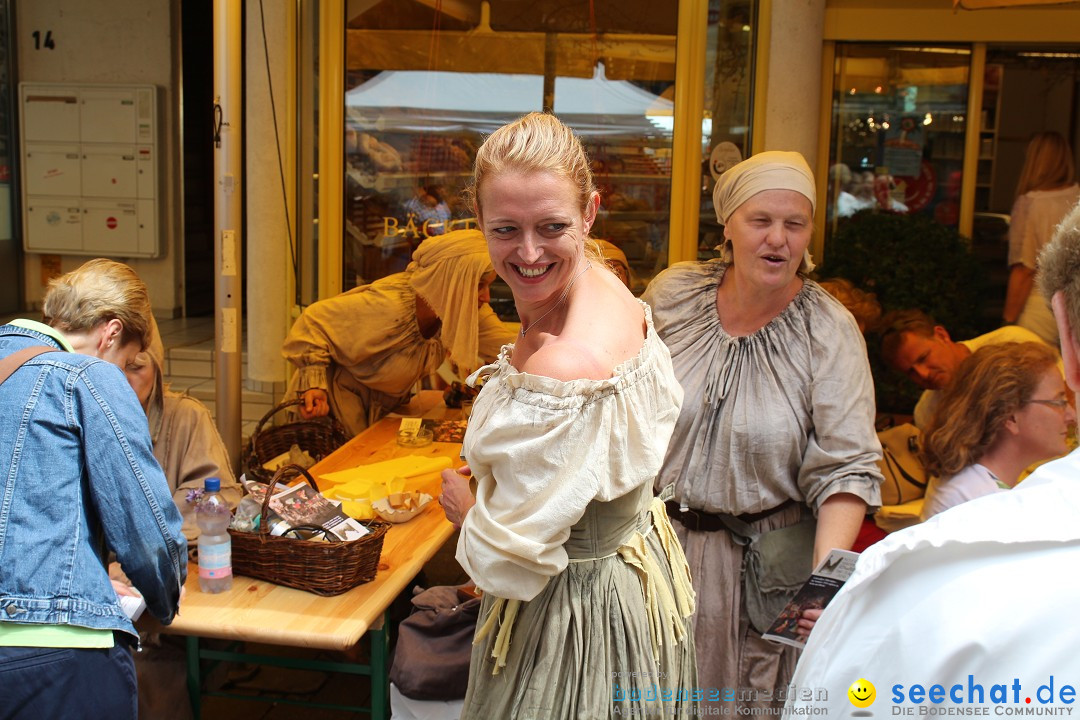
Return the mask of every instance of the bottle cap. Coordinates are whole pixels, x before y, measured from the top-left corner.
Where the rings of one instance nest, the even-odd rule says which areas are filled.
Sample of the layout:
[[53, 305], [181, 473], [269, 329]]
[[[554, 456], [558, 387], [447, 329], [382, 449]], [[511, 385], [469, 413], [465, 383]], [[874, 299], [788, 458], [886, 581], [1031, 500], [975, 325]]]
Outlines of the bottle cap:
[[220, 491], [220, 478], [215, 477], [205, 478], [204, 484], [204, 488], [206, 491], [213, 492]]

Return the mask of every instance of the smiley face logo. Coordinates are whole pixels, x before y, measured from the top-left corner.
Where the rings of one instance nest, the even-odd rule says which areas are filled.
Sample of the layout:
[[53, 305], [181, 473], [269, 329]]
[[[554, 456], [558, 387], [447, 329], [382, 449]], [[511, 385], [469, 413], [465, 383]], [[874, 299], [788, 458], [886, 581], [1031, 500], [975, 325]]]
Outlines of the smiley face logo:
[[851, 703], [858, 708], [866, 708], [873, 704], [876, 698], [876, 690], [873, 684], [864, 679], [860, 678], [849, 687], [848, 692], [848, 696]]

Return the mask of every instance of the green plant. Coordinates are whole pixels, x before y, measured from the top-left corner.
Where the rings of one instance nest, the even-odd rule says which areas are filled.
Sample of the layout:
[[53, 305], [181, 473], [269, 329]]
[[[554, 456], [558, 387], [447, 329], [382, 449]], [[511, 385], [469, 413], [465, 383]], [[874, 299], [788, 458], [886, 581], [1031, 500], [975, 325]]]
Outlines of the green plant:
[[[842, 221], [826, 245], [824, 261], [816, 273], [821, 278], [844, 277], [863, 290], [875, 293], [883, 311], [917, 308], [926, 312], [949, 331], [953, 339], [965, 339], [978, 335], [980, 323], [979, 303], [983, 285], [983, 269], [971, 250], [970, 241], [954, 229], [941, 225], [925, 215], [862, 211]], [[871, 332], [867, 338], [871, 367], [874, 374], [879, 411], [910, 413], [921, 391], [907, 380], [890, 371], [880, 360], [880, 338]]]

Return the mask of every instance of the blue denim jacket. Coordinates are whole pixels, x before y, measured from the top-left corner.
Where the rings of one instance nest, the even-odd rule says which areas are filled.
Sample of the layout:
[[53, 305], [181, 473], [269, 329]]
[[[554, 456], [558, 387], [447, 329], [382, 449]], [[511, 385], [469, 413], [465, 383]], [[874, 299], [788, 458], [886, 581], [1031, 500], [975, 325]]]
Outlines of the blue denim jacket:
[[[149, 611], [166, 625], [173, 619], [187, 571], [186, 541], [181, 531], [182, 518], [173, 501], [167, 481], [153, 455], [146, 416], [121, 371], [112, 364], [87, 356], [64, 352], [49, 352], [31, 359], [0, 385], [0, 620], [15, 623], [58, 624], [125, 631], [138, 637], [133, 626], [121, 609], [106, 568], [107, 551], [113, 551], [128, 577], [144, 596]], [[27, 346], [59, 347], [54, 339], [33, 330], [7, 325], [0, 327], [0, 359]]]

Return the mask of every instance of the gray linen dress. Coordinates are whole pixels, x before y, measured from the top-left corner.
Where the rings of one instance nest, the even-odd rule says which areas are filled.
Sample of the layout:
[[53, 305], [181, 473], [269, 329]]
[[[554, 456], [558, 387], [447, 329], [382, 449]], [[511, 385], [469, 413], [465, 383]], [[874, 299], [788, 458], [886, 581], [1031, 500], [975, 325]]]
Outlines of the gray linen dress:
[[505, 347], [497, 362], [478, 371], [488, 378], [477, 398], [463, 452], [478, 483], [477, 503], [467, 514], [459, 540], [458, 560], [484, 593], [462, 719], [600, 719], [626, 715], [693, 718], [699, 704], [687, 698], [697, 685], [691, 617], [694, 599], [686, 563], [662, 505], [652, 497], [652, 490], [683, 395], [673, 376], [668, 352], [648, 321], [648, 336], [638, 356], [618, 366], [611, 379], [564, 382], [519, 372], [510, 363], [511, 346]]
[[[863, 338], [849, 312], [817, 284], [808, 279], [789, 305], [763, 328], [748, 336], [732, 337], [723, 330], [715, 306], [717, 291], [728, 265], [721, 261], [676, 264], [653, 279], [643, 298], [652, 305], [658, 333], [670, 349], [676, 374], [686, 397], [655, 488], [674, 486], [674, 500], [691, 509], [734, 514], [757, 513], [778, 507], [790, 499], [798, 502], [753, 524], [761, 532], [797, 523], [806, 505], [815, 512], [830, 495], [847, 492], [864, 499], [873, 511], [880, 502], [879, 444], [874, 427], [874, 391]], [[701, 686], [734, 689], [734, 700], [742, 706], [773, 706], [781, 704], [798, 655], [793, 648], [765, 641], [749, 626], [742, 598], [743, 549], [724, 531], [691, 531], [676, 523], [697, 591], [696, 640]]]

